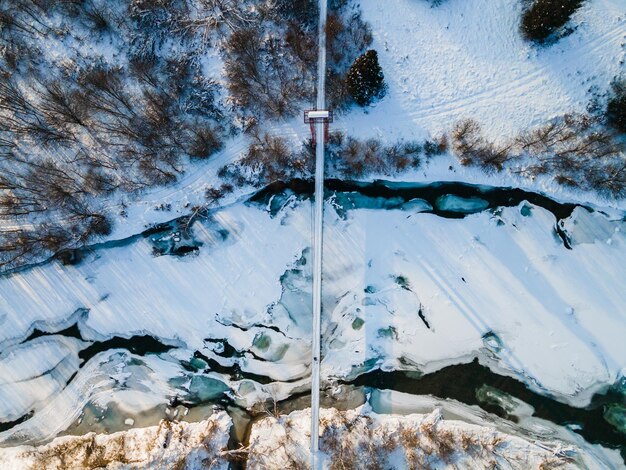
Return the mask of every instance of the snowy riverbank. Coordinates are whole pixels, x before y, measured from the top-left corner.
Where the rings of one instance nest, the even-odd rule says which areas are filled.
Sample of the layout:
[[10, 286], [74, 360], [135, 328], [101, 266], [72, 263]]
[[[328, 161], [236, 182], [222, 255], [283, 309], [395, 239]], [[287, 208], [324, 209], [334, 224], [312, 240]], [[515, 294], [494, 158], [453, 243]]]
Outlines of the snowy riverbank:
[[[518, 427], [479, 410], [450, 400], [443, 400], [379, 391], [376, 400], [377, 408], [393, 407], [398, 403], [406, 411], [420, 409], [420, 412], [389, 414], [374, 411], [369, 404], [345, 411], [329, 408], [321, 409], [321, 430], [322, 468], [425, 468], [483, 469], [493, 465], [513, 469], [539, 468], [588, 469], [611, 469], [620, 462], [616, 452], [607, 451], [598, 446], [591, 446], [567, 429], [545, 423], [536, 422]], [[38, 447], [26, 446], [0, 449], [0, 466], [6, 470], [55, 469], [88, 469], [105, 466], [112, 469], [163, 469], [178, 468], [187, 470], [228, 468], [228, 462], [234, 458], [245, 461], [248, 469], [309, 468], [310, 409], [279, 416], [270, 416], [251, 422], [248, 448], [229, 453], [226, 447], [232, 421], [225, 412], [219, 412], [200, 422], [161, 421], [158, 426], [132, 429], [108, 435], [91, 433], [81, 436], [64, 436]]]
[[[322, 469], [355, 468], [436, 468], [477, 469], [492, 468], [523, 469], [533, 468], [594, 469], [608, 469], [620, 464], [619, 456], [585, 445], [579, 446], [555, 429], [544, 428], [542, 437], [504, 425], [497, 420], [476, 416], [471, 409], [447, 401], [433, 408], [430, 398], [425, 397], [423, 407], [432, 406], [427, 413], [399, 415], [374, 413], [368, 405], [352, 410], [321, 409], [320, 442]], [[254, 424], [251, 431], [248, 468], [309, 468], [310, 410], [302, 410], [278, 417], [268, 417]], [[395, 395], [395, 399], [409, 403], [422, 398]]]
[[195, 423], [162, 421], [158, 426], [133, 429], [108, 435], [91, 433], [81, 436], [67, 436], [58, 438], [48, 444], [36, 447], [24, 446], [0, 449], [0, 467], [6, 470], [38, 470], [44, 468], [48, 470], [86, 470], [96, 468], [119, 469], [183, 469], [187, 470], [211, 468], [215, 470], [228, 469], [228, 462], [222, 458], [222, 453], [226, 448], [231, 421], [227, 414], [223, 412], [212, 416], [208, 420]]

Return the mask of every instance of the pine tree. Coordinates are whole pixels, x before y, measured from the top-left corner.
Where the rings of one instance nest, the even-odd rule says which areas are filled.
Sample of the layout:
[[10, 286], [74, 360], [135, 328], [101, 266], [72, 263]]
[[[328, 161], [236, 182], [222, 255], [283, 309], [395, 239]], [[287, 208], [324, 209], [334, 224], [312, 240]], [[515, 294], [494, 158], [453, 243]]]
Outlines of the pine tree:
[[348, 92], [351, 94], [355, 102], [361, 106], [366, 106], [372, 103], [375, 99], [383, 97], [386, 89], [385, 85], [383, 72], [378, 62], [378, 56], [376, 50], [369, 50], [356, 59], [349, 71], [346, 80]]
[[523, 34], [527, 39], [541, 43], [549, 39], [551, 35], [564, 26], [573, 14], [582, 4], [584, 0], [536, 0], [526, 11], [523, 15], [521, 29]]
[[607, 117], [610, 125], [622, 133], [626, 133], [626, 78], [621, 80], [617, 80], [612, 84], [613, 92], [612, 96], [609, 99], [607, 105]]

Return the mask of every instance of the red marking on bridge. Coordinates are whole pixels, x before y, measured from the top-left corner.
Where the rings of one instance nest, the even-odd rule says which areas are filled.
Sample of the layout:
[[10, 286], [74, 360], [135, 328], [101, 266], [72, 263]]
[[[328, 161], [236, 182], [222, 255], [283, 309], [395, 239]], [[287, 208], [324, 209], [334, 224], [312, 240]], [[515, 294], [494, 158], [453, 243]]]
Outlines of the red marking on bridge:
[[332, 110], [322, 110], [313, 109], [304, 111], [304, 123], [310, 125], [312, 140], [312, 144], [316, 146], [315, 123], [324, 123], [324, 144], [328, 143], [328, 135], [329, 123], [333, 122], [333, 114]]

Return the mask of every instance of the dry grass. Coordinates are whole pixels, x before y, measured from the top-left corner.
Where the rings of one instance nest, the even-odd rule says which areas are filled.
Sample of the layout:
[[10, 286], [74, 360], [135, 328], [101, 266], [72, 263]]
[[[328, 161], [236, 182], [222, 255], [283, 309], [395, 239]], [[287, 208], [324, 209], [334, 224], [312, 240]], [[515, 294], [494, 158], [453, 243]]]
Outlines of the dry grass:
[[[515, 468], [532, 468], [549, 469], [561, 467], [565, 461], [552, 455], [548, 450], [541, 454], [528, 453], [526, 447], [510, 443], [506, 435], [484, 428], [474, 430], [443, 420], [441, 414], [433, 413], [417, 420], [398, 418], [382, 420], [370, 415], [365, 416], [352, 412], [335, 412], [323, 415], [320, 420], [321, 430], [320, 449], [325, 454], [326, 468], [331, 470], [403, 468], [425, 470], [432, 468], [464, 468], [469, 465], [473, 468], [498, 468], [507, 461]], [[252, 459], [248, 463], [248, 468], [308, 468], [308, 421], [297, 418], [293, 422], [284, 418], [277, 420], [268, 417], [271, 423], [264, 431], [280, 438], [268, 441], [267, 447], [263, 445], [263, 435], [258, 435], [251, 448]]]
[[457, 445], [455, 436], [453, 432], [449, 430], [438, 430], [436, 434], [436, 445], [437, 453], [440, 458], [445, 461], [449, 461], [455, 451]]
[[419, 445], [420, 441], [418, 434], [418, 431], [415, 427], [411, 426], [402, 425], [399, 430], [400, 440], [401, 445], [405, 448], [409, 448], [411, 449], [415, 448]]
[[462, 433], [460, 437], [461, 448], [462, 448], [464, 452], [468, 453], [472, 453], [479, 449], [480, 447], [479, 443], [476, 437], [470, 434]]
[[224, 450], [216, 447], [214, 441], [220, 428], [216, 421], [208, 421], [205, 429], [196, 434], [190, 435], [185, 432], [184, 425], [163, 420], [154, 431], [148, 431], [140, 437], [128, 432], [122, 432], [107, 436], [98, 436], [93, 433], [56, 442], [31, 450], [28, 454], [34, 463], [30, 468], [43, 469], [84, 469], [105, 468], [122, 465], [140, 468], [150, 466], [152, 462], [162, 458], [170, 447], [174, 449], [167, 458], [173, 459], [168, 468], [179, 469], [187, 468], [187, 457], [199, 449], [205, 450], [209, 461], [220, 457]]

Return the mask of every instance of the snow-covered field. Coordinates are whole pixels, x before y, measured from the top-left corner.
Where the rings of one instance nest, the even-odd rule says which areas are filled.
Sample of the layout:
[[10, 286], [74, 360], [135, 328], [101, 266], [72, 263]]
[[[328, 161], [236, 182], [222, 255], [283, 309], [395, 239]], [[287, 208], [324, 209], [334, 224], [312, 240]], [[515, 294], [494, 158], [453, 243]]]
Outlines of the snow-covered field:
[[374, 40], [372, 47], [376, 49], [389, 87], [388, 96], [367, 112], [354, 111], [338, 124], [351, 134], [368, 138], [377, 135], [389, 140], [427, 135], [441, 135], [458, 119], [473, 118], [482, 125], [487, 136], [497, 141], [515, 136], [521, 131], [544, 123], [550, 118], [570, 112], [584, 112], [592, 97], [589, 90], [595, 86], [600, 94], [607, 90], [612, 79], [624, 66], [626, 31], [626, 13], [622, 0], [590, 0], [571, 18], [576, 27], [574, 32], [549, 48], [537, 48], [524, 41], [519, 31], [522, 3], [518, 0], [447, 0], [432, 8], [429, 1], [397, 0], [391, 4], [374, 0], [364, 0], [360, 2], [364, 19], [372, 25]]

